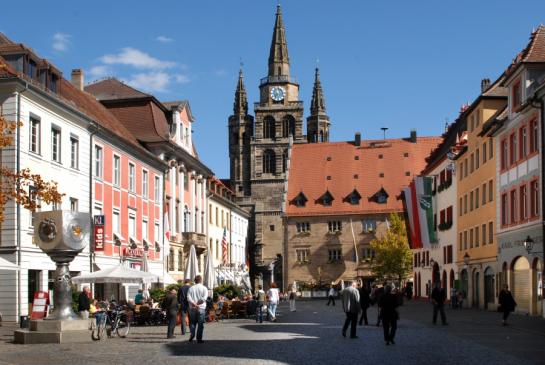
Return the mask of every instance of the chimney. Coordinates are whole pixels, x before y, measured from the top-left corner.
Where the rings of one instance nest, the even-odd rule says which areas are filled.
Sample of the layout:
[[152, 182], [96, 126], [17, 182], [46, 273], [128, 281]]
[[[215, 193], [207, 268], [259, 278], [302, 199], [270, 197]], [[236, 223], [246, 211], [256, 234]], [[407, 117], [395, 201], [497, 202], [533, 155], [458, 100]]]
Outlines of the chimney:
[[73, 69], [71, 73], [71, 83], [78, 89], [82, 91], [83, 91], [84, 87], [84, 73], [82, 69]]
[[417, 141], [417, 133], [416, 129], [411, 129], [410, 134], [410, 142], [412, 143], [416, 143]]
[[486, 78], [485, 78], [481, 80], [481, 93], [483, 93], [489, 89], [490, 87], [490, 79]]
[[355, 138], [354, 145], [358, 147], [361, 146], [361, 134], [360, 132], [356, 132], [355, 134]]

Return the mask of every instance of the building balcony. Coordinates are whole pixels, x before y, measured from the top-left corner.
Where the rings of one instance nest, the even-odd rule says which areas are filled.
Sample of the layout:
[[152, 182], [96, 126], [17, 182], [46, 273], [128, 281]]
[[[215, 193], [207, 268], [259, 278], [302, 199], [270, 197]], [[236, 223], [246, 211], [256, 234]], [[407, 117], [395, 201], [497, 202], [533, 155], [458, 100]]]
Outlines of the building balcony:
[[182, 243], [186, 246], [190, 246], [192, 243], [198, 249], [202, 249], [207, 250], [206, 236], [205, 234], [193, 232], [183, 232], [182, 235]]

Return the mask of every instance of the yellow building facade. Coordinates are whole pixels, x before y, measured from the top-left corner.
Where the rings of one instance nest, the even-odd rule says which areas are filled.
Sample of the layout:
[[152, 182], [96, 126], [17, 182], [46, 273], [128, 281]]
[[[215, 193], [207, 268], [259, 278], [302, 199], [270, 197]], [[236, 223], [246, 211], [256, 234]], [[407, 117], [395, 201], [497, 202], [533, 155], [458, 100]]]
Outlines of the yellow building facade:
[[496, 150], [494, 139], [483, 135], [482, 131], [505, 109], [507, 97], [505, 89], [499, 86], [500, 79], [491, 86], [487, 80], [482, 80], [482, 94], [461, 115], [466, 118], [467, 126], [467, 138], [463, 137], [458, 146], [459, 153], [456, 157], [456, 166], [458, 217], [457, 222], [457, 264], [459, 268], [459, 288], [465, 296], [465, 306], [470, 306], [495, 310], [497, 302], [497, 278], [498, 274], [497, 259], [496, 222]]

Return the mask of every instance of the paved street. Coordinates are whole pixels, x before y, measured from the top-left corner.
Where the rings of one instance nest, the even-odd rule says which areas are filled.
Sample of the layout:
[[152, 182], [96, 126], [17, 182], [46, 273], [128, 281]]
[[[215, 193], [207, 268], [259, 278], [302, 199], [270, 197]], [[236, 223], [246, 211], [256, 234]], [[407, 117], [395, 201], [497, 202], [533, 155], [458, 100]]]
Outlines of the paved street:
[[[296, 313], [289, 313], [287, 304], [281, 304], [279, 322], [259, 325], [252, 320], [241, 319], [229, 320], [205, 326], [205, 344], [187, 343], [187, 337], [178, 336], [174, 341], [164, 339], [165, 327], [136, 327], [127, 339], [114, 338], [105, 341], [74, 345], [12, 345], [10, 327], [0, 327], [0, 364], [59, 364], [68, 362], [72, 364], [137, 364], [142, 363], [175, 364], [185, 363], [198, 364], [239, 364], [243, 361], [250, 364], [353, 363], [368, 363], [438, 364], [545, 364], [545, 320], [513, 315], [511, 327], [500, 327], [498, 314], [472, 310], [448, 311], [449, 326], [433, 326], [430, 322], [430, 307], [424, 303], [410, 303], [401, 308], [401, 314], [396, 345], [386, 347], [382, 339], [382, 329], [372, 326], [358, 328], [359, 339], [341, 338], [340, 331], [343, 315], [339, 306], [327, 307], [323, 301], [298, 301]], [[369, 311], [370, 318], [376, 318], [375, 307]]]

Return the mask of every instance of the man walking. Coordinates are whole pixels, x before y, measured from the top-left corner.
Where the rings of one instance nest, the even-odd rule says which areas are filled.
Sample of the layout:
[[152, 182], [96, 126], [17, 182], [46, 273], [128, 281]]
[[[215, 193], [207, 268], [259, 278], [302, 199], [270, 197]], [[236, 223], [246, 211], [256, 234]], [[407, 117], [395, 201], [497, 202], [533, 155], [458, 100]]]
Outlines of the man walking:
[[332, 305], [335, 306], [335, 298], [336, 292], [333, 286], [334, 285], [331, 285], [328, 294], [328, 301], [326, 305], [329, 306], [329, 305], [332, 301]]
[[178, 304], [176, 294], [177, 293], [176, 289], [171, 289], [165, 298], [162, 307], [166, 311], [168, 323], [167, 334], [167, 339], [171, 339], [175, 338], [174, 333], [178, 311]]
[[186, 324], [187, 314], [188, 316], [189, 304], [187, 298], [187, 294], [191, 286], [189, 278], [184, 280], [184, 285], [179, 288], [177, 296], [178, 304], [180, 305], [181, 319], [181, 334], [184, 335], [187, 331]]
[[442, 325], [447, 325], [446, 317], [444, 309], [444, 303], [446, 299], [446, 294], [445, 289], [441, 287], [439, 282], [436, 282], [432, 291], [431, 296], [433, 307], [433, 323], [435, 326], [437, 319], [437, 315], [439, 311], [441, 316]]
[[395, 337], [397, 326], [397, 322], [399, 318], [397, 310], [398, 304], [399, 302], [397, 297], [392, 292], [392, 284], [387, 284], [384, 288], [384, 293], [381, 298], [378, 304], [380, 308], [383, 326], [384, 340], [386, 345], [395, 344]]
[[81, 318], [82, 319], [88, 319], [89, 317], [90, 301], [89, 297], [90, 295], [90, 288], [87, 286], [85, 286], [80, 294], [78, 298], [78, 311]]
[[359, 288], [360, 302], [361, 310], [362, 312], [361, 317], [359, 321], [359, 326], [363, 325], [363, 321], [367, 327], [368, 324], [367, 311], [370, 305], [370, 292], [368, 288], [367, 289], [367, 284], [362, 284], [364, 285]]
[[204, 343], [203, 339], [204, 323], [206, 308], [206, 302], [208, 295], [208, 290], [202, 283], [202, 275], [197, 275], [194, 280], [195, 284], [187, 291], [187, 298], [189, 305], [190, 329], [191, 334], [188, 342], [192, 342], [196, 335], [198, 343]]
[[350, 338], [354, 339], [358, 338], [356, 334], [356, 329], [359, 311], [360, 309], [360, 302], [359, 293], [356, 287], [356, 282], [354, 281], [351, 286], [344, 289], [341, 294], [342, 303], [343, 309], [346, 315], [346, 319], [343, 327], [342, 332], [343, 337], [346, 337], [346, 330], [350, 324]]

